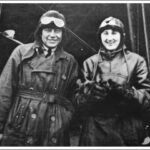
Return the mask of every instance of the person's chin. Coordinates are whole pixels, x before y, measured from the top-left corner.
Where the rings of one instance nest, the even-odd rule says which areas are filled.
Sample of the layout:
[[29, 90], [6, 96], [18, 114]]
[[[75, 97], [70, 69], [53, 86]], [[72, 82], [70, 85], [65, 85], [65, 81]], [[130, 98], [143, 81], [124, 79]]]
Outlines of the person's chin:
[[57, 47], [57, 44], [48, 44], [46, 45], [50, 48], [54, 48]]
[[107, 50], [112, 51], [116, 49], [117, 48], [106, 48]]

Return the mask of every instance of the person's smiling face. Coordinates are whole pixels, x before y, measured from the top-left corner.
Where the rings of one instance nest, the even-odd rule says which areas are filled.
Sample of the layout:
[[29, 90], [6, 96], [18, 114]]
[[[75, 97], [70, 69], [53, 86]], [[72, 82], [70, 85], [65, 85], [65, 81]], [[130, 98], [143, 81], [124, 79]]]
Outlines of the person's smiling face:
[[101, 40], [104, 47], [108, 50], [113, 50], [117, 49], [121, 41], [121, 36], [120, 32], [112, 29], [105, 29], [101, 34]]
[[62, 39], [62, 29], [58, 28], [45, 28], [42, 30], [42, 34], [41, 38], [44, 45], [49, 48], [56, 48], [58, 46]]

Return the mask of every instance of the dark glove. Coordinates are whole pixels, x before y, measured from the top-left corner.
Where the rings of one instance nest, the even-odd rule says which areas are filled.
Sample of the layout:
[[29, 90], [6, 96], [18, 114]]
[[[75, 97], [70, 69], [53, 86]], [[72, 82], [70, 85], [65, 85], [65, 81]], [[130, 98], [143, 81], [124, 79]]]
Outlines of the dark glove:
[[80, 105], [85, 103], [89, 100], [87, 99], [90, 99], [91, 93], [92, 88], [93, 90], [94, 82], [93, 81], [85, 80], [87, 81], [83, 82], [79, 79], [78, 81], [77, 79], [77, 83], [78, 87], [76, 88], [75, 95], [75, 105]]
[[77, 80], [77, 85], [78, 87], [76, 89], [76, 93], [85, 94], [89, 95], [91, 90], [93, 87], [95, 83], [96, 82], [87, 80], [85, 82], [81, 82], [81, 80]]
[[91, 93], [95, 99], [100, 100], [104, 100], [106, 97], [108, 93], [107, 89], [104, 87], [97, 84], [95, 84], [95, 86], [93, 88]]
[[121, 97], [125, 99], [129, 100], [135, 97], [135, 92], [134, 88], [130, 88], [126, 86], [122, 85], [120, 85], [116, 83], [111, 80], [108, 81], [110, 87], [109, 91], [111, 92], [109, 92], [112, 97]]
[[88, 99], [88, 101], [94, 101], [94, 99], [97, 100], [104, 100], [107, 94], [107, 88], [106, 88], [104, 83], [96, 83], [95, 81], [91, 81], [87, 80], [87, 81], [81, 84], [79, 85], [81, 85], [80, 88], [80, 95], [83, 94], [84, 94], [85, 99]]
[[129, 100], [133, 99], [134, 97], [135, 99], [135, 93], [133, 88], [126, 88], [128, 89], [124, 89], [121, 91], [124, 97], [125, 98]]
[[92, 91], [95, 85], [95, 82], [93, 81], [86, 81], [83, 86], [84, 90], [83, 93], [87, 95], [91, 95], [91, 91]]
[[118, 86], [117, 88], [112, 88], [111, 93], [114, 97], [119, 96], [117, 97], [122, 97], [127, 100], [130, 100], [134, 98], [135, 97], [135, 93], [133, 88], [126, 88], [122, 86]]

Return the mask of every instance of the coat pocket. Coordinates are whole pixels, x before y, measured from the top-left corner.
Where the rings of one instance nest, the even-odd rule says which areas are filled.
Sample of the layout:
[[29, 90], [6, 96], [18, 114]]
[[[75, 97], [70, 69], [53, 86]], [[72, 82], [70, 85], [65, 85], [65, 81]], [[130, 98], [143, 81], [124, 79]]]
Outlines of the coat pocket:
[[21, 125], [22, 126], [27, 115], [29, 103], [30, 103], [30, 100], [25, 98], [18, 97], [15, 103], [12, 108], [12, 112], [11, 110], [9, 118], [8, 121], [9, 128], [10, 127], [14, 129], [17, 130], [21, 129]]

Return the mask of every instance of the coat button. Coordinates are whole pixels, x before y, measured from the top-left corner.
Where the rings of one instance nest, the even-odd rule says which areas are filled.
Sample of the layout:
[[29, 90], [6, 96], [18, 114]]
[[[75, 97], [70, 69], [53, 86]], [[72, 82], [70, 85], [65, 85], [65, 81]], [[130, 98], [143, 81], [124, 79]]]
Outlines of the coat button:
[[28, 89], [32, 90], [35, 88], [31, 87]]
[[27, 144], [33, 144], [33, 138], [31, 137], [30, 136], [27, 140]]
[[66, 75], [62, 75], [62, 79], [65, 80], [67, 79]]
[[34, 119], [36, 119], [37, 115], [35, 114], [31, 114], [31, 118]]
[[55, 116], [51, 116], [51, 121], [55, 122], [54, 121], [56, 120]]
[[57, 139], [53, 137], [51, 140], [52, 142], [56, 144], [57, 140]]

